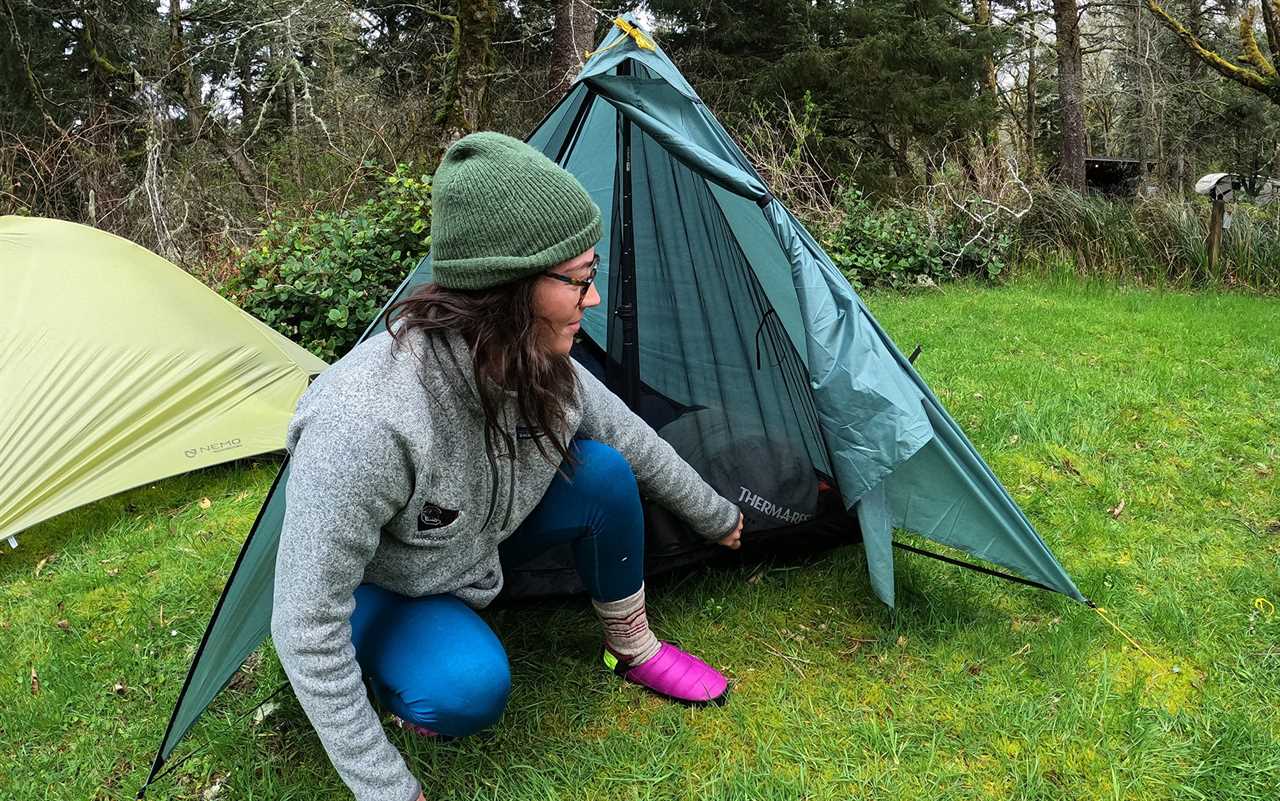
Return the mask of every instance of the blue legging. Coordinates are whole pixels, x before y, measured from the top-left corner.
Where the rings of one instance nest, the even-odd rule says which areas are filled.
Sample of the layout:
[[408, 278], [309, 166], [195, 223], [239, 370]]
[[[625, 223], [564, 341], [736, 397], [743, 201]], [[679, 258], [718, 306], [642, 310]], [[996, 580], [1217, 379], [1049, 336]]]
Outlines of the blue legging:
[[[357, 588], [351, 624], [356, 657], [380, 703], [401, 718], [449, 736], [467, 736], [498, 721], [510, 691], [510, 674], [506, 653], [494, 633], [474, 611], [451, 594], [409, 598], [366, 583]], [[501, 548], [502, 562], [516, 566], [553, 546], [571, 542], [577, 570], [595, 600], [610, 602], [637, 592], [643, 582], [644, 540], [643, 515], [635, 479], [628, 463], [616, 450], [593, 440], [576, 440], [571, 447], [578, 464], [561, 469], [570, 476], [557, 475], [537, 506]]]

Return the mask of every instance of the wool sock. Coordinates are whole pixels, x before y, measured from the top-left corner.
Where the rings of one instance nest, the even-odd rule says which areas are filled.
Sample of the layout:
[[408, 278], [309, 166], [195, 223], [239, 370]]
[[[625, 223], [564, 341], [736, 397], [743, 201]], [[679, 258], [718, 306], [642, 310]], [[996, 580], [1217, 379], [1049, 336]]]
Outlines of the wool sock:
[[654, 656], [660, 648], [660, 644], [648, 626], [643, 583], [637, 592], [619, 600], [603, 602], [593, 600], [592, 604], [603, 626], [606, 643], [619, 656], [632, 666], [638, 666]]

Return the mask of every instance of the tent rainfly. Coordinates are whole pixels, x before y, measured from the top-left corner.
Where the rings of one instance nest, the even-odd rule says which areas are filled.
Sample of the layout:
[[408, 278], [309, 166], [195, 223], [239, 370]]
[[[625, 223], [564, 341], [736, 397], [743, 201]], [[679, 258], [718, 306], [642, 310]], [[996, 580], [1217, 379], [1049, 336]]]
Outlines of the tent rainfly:
[[60, 220], [0, 216], [0, 453], [0, 539], [16, 545], [15, 535], [30, 526], [81, 505], [148, 482], [254, 454], [282, 450], [288, 421], [309, 380], [325, 368], [324, 362], [219, 296], [180, 268], [140, 246], [100, 230]]
[[[842, 524], [845, 542], [861, 533], [873, 590], [886, 604], [894, 604], [892, 532], [898, 526], [1014, 572], [1017, 579], [1088, 603], [949, 414], [866, 308], [820, 246], [776, 198], [671, 61], [633, 19], [622, 18], [592, 55], [570, 90], [526, 141], [578, 177], [605, 214], [597, 287], [607, 302], [585, 312], [583, 341], [574, 354], [655, 428], [723, 494], [738, 502], [747, 516], [746, 540], [807, 536], [818, 525]], [[193, 723], [269, 631], [274, 563], [285, 499], [286, 463], [251, 532], [197, 652], [148, 779], [155, 778]], [[506, 565], [508, 588], [524, 593], [573, 589], [566, 562], [551, 556], [549, 564]], [[661, 566], [691, 555], [650, 508], [648, 537]], [[432, 278], [429, 257], [405, 280], [392, 302]], [[561, 576], [559, 587], [537, 586], [547, 575]]]

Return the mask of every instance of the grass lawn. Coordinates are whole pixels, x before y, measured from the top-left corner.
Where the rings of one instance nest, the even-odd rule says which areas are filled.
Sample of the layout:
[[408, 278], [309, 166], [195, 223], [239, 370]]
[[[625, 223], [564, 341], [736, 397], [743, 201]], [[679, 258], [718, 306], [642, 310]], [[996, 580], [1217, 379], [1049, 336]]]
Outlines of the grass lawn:
[[[596, 663], [597, 629], [583, 601], [495, 611], [488, 615], [512, 656], [515, 687], [508, 712], [495, 731], [469, 740], [440, 745], [393, 733], [432, 799], [1057, 799], [1274, 799], [1280, 796], [1280, 334], [1280, 303], [1273, 299], [1020, 282], [1000, 289], [958, 286], [910, 295], [873, 295], [868, 304], [905, 349], [924, 343], [919, 367], [1081, 587], [1151, 656], [1138, 651], [1091, 610], [1057, 596], [902, 553], [897, 554], [898, 609], [883, 608], [870, 592], [860, 547], [845, 548], [807, 563], [700, 572], [654, 586], [651, 614], [657, 629], [731, 672], [738, 689], [724, 709], [686, 710], [619, 683]], [[208, 616], [276, 468], [270, 459], [207, 470], [107, 499], [29, 530], [0, 563], [0, 797], [7, 799], [131, 798], [143, 779]], [[178, 752], [205, 748], [148, 794], [159, 799], [339, 799], [347, 796], [293, 697], [286, 692], [264, 718], [239, 718], [283, 679], [270, 652], [240, 674]]]

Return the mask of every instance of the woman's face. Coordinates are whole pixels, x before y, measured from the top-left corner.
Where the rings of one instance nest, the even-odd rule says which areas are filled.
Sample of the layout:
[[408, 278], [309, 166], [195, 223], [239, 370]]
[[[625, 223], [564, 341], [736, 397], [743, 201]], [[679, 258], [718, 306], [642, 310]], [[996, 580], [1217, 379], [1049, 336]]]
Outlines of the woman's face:
[[570, 352], [585, 309], [602, 303], [594, 282], [583, 293], [584, 287], [568, 283], [564, 279], [580, 282], [592, 280], [595, 260], [594, 247], [576, 257], [548, 269], [535, 285], [533, 295], [533, 313], [543, 324], [541, 328], [542, 343], [547, 352], [564, 355]]

